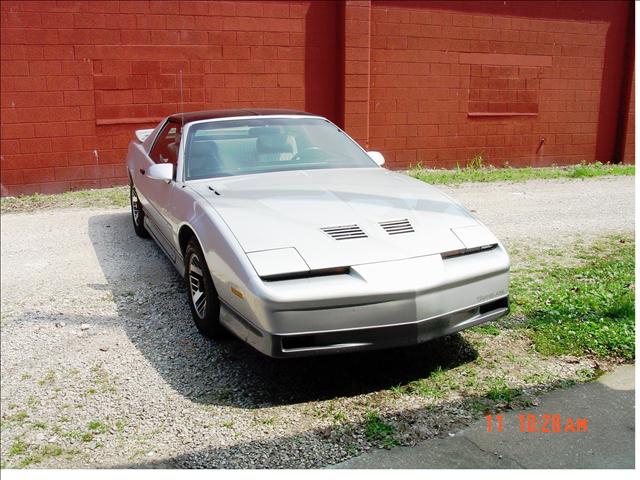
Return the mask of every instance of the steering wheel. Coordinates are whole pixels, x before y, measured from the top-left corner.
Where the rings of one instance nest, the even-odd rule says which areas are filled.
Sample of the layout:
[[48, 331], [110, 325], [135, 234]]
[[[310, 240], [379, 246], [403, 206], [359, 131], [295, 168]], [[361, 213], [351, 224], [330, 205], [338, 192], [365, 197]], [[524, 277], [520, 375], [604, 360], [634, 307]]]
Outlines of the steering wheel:
[[298, 161], [307, 156], [308, 156], [310, 153], [312, 157], [316, 157], [318, 153], [326, 153], [325, 151], [320, 148], [316, 146], [312, 146], [314, 147], [309, 147], [304, 149], [300, 151], [295, 155], [291, 158], [291, 161]]

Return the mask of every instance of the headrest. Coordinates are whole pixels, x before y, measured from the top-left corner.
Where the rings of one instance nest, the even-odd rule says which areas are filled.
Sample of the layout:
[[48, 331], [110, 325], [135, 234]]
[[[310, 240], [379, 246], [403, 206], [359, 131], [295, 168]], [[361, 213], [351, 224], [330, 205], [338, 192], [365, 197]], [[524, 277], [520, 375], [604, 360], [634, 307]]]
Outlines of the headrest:
[[198, 141], [191, 144], [189, 154], [193, 157], [200, 157], [213, 156], [218, 154], [218, 148], [216, 142], [212, 141]]
[[258, 137], [256, 145], [257, 153], [293, 153], [293, 147], [288, 142], [288, 136], [284, 134], [271, 134], [267, 135], [263, 135]]
[[282, 132], [282, 128], [275, 126], [262, 126], [258, 127], [253, 127], [248, 130], [248, 137], [257, 137], [265, 135], [277, 134]]

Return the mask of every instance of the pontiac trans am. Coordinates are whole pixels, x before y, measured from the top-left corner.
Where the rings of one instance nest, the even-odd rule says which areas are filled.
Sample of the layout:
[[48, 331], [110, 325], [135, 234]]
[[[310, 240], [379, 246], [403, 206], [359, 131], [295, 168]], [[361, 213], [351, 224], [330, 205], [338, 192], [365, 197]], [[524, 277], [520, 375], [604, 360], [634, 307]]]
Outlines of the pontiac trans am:
[[138, 130], [128, 149], [127, 159], [133, 227], [140, 237], [152, 236], [185, 280], [191, 312], [199, 331], [210, 338], [228, 330], [264, 354], [275, 357], [292, 357], [402, 346], [420, 343], [492, 320], [508, 313], [509, 256], [497, 238], [460, 204], [426, 183], [383, 168], [384, 158], [379, 152], [367, 152], [329, 120], [309, 113], [283, 110], [220, 110], [169, 115], [154, 130]]

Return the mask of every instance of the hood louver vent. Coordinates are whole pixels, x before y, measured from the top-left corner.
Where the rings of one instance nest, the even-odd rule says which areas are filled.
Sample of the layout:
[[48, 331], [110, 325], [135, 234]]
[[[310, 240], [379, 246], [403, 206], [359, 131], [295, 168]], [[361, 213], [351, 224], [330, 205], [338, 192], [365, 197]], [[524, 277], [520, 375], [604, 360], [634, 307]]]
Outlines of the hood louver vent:
[[321, 230], [329, 235], [336, 240], [342, 240], [362, 238], [367, 238], [367, 236], [363, 230], [359, 226], [354, 224], [354, 225], [339, 226], [322, 228]]
[[382, 228], [390, 235], [394, 235], [408, 233], [413, 233], [414, 229], [408, 219], [401, 219], [403, 220], [398, 220], [382, 222], [379, 223]]

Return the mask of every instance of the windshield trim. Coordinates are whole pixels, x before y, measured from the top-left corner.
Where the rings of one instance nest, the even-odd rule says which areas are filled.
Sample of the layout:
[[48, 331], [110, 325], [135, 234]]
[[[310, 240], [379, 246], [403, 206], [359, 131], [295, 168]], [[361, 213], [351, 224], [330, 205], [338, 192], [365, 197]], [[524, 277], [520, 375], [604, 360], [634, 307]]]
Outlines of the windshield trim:
[[223, 182], [231, 179], [252, 176], [259, 176], [283, 174], [314, 171], [313, 172], [344, 170], [377, 170], [382, 167], [375, 165], [371, 167], [341, 167], [318, 169], [309, 170], [311, 169], [286, 170], [251, 173], [245, 173], [234, 175], [201, 178], [186, 180], [184, 184], [199, 184], [214, 181], [219, 182]]
[[[324, 120], [336, 128], [352, 142], [358, 148], [368, 157], [368, 152], [344, 130], [326, 118], [319, 115], [274, 114], [276, 115], [246, 115], [199, 120], [185, 124], [182, 134], [181, 143], [178, 160], [180, 179], [182, 183], [199, 182], [215, 179], [219, 179], [250, 175], [262, 175], [266, 173], [278, 173], [296, 171], [309, 171], [309, 169], [291, 170], [286, 170], [270, 172], [263, 172], [245, 173], [236, 175], [200, 178], [196, 179], [186, 179], [185, 171], [185, 158], [184, 158], [186, 143], [192, 126], [208, 123], [223, 121], [249, 119], [267, 119], [271, 118], [292, 119], [315, 119]], [[377, 165], [372, 158], [373, 167], [346, 167], [326, 168], [326, 170], [333, 170], [343, 168], [351, 169], [352, 168], [385, 168]]]
[[208, 119], [201, 120], [190, 122], [186, 125], [190, 126], [195, 125], [214, 122], [234, 120], [249, 119], [256, 119], [279, 118], [296, 118], [307, 119], [312, 118], [324, 120], [329, 121], [329, 120], [321, 116], [311, 115], [285, 115], [278, 114], [274, 115], [247, 115], [228, 117], [224, 117]]

